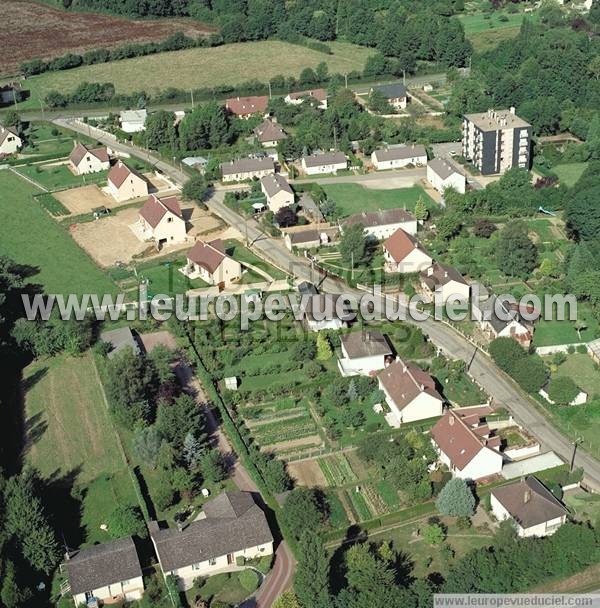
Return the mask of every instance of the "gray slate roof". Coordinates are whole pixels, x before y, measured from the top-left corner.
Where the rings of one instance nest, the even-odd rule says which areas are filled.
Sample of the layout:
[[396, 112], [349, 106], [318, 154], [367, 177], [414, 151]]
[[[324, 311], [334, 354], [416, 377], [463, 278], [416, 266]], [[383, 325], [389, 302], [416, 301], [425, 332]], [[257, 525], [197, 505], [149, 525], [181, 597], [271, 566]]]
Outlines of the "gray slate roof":
[[421, 156], [427, 156], [426, 151], [424, 146], [419, 144], [384, 149], [379, 149], [375, 151], [375, 154], [378, 162], [385, 161], [399, 160]]
[[344, 225], [349, 226], [354, 224], [361, 223], [365, 228], [381, 226], [414, 221], [415, 217], [405, 209], [399, 208], [394, 209], [380, 210], [372, 212], [364, 212], [353, 214], [345, 220]]
[[316, 241], [320, 241], [320, 234], [318, 230], [310, 230], [296, 231], [298, 232], [289, 232], [288, 234], [291, 244], [305, 243], [310, 242]]
[[350, 358], [358, 358], [381, 355], [392, 355], [392, 350], [386, 338], [380, 331], [368, 329], [363, 331], [357, 331], [342, 335], [340, 339], [346, 352]]
[[140, 348], [129, 327], [126, 326], [118, 329], [111, 330], [101, 333], [100, 337], [102, 341], [108, 343], [112, 346], [112, 350], [107, 354], [110, 359], [126, 348], [131, 348], [135, 354], [140, 354]]
[[407, 94], [407, 90], [405, 85], [399, 82], [388, 84], [375, 86], [374, 89], [375, 90], [382, 94], [388, 99], [393, 99], [405, 97]]
[[567, 510], [561, 502], [534, 476], [529, 476], [514, 483], [494, 489], [492, 493], [514, 519], [525, 529], [567, 515]]
[[337, 152], [327, 152], [303, 157], [304, 162], [307, 167], [314, 167], [333, 164], [347, 163], [347, 159], [344, 153], [339, 151]]
[[177, 529], [159, 529], [155, 524], [150, 526], [150, 532], [155, 545], [162, 568], [165, 573], [187, 566], [248, 548], [273, 542], [273, 538], [264, 514], [249, 492], [232, 491], [223, 493], [204, 504], [205, 518], [194, 521], [181, 531]]
[[440, 178], [445, 180], [449, 177], [454, 173], [460, 173], [448, 160], [441, 158], [436, 158], [429, 161], [428, 165]]
[[72, 593], [76, 594], [94, 590], [112, 584], [142, 576], [138, 555], [132, 538], [128, 537], [108, 543], [100, 544], [81, 550], [73, 557], [62, 565], [67, 571]]
[[273, 174], [265, 176], [261, 179], [261, 183], [265, 190], [267, 195], [271, 197], [280, 192], [280, 191], [284, 191], [288, 193], [293, 195], [293, 191], [291, 187], [287, 181], [282, 175], [278, 174]]
[[236, 160], [221, 164], [222, 175], [234, 175], [232, 174], [269, 170], [274, 171], [274, 163], [272, 157], [267, 157], [263, 158], [245, 158]]

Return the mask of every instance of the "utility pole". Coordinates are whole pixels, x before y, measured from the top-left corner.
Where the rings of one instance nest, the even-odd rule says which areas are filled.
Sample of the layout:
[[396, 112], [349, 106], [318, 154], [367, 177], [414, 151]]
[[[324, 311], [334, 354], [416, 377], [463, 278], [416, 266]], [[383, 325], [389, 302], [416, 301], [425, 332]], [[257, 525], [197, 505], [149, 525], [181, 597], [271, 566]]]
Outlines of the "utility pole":
[[406, 85], [406, 71], [407, 70], [403, 69], [403, 84]]
[[347, 74], [348, 73], [344, 74], [345, 80], [345, 87], [347, 90], [348, 86], [348, 78]]
[[577, 449], [578, 445], [580, 444], [582, 440], [580, 436], [573, 443], [573, 449], [571, 461], [570, 466], [570, 472], [573, 472], [575, 464], [575, 461]]
[[355, 253], [351, 252], [351, 280], [353, 280], [354, 276], [354, 254]]
[[190, 90], [191, 98], [191, 102], [192, 110], [194, 110], [194, 102], [193, 89]]
[[268, 84], [269, 94], [269, 99], [273, 98], [272, 97], [272, 88], [270, 80], [269, 80]]

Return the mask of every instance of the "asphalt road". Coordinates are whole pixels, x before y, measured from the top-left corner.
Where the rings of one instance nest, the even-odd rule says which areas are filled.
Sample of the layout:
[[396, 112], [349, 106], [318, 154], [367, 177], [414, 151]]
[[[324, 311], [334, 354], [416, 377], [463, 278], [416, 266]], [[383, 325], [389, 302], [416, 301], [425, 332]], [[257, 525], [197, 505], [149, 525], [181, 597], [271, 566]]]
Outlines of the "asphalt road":
[[[470, 365], [469, 371], [495, 402], [503, 405], [512, 412], [516, 420], [538, 439], [545, 450], [553, 450], [569, 463], [573, 450], [573, 444], [552, 425], [526, 394], [483, 353], [475, 348], [470, 342], [450, 327], [432, 319], [418, 322], [410, 321], [418, 324], [433, 343], [450, 357], [463, 360]], [[207, 204], [210, 210], [248, 237], [249, 244], [267, 260], [302, 280], [308, 280], [317, 284], [321, 282], [321, 275], [311, 267], [310, 262], [289, 252], [281, 242], [270, 238], [262, 231], [255, 220], [242, 217], [223, 204], [223, 191], [216, 191]], [[188, 178], [181, 170], [141, 150], [122, 144], [115, 145], [107, 140], [115, 148], [126, 152], [145, 160], [149, 159], [176, 182], [182, 183]], [[576, 455], [575, 464], [584, 468], [586, 483], [600, 491], [600, 462], [579, 447]], [[358, 295], [364, 293], [349, 288], [339, 280], [328, 278], [321, 283], [321, 289], [333, 293], [354, 293]], [[73, 128], [69, 123], [60, 121], [61, 126]]]

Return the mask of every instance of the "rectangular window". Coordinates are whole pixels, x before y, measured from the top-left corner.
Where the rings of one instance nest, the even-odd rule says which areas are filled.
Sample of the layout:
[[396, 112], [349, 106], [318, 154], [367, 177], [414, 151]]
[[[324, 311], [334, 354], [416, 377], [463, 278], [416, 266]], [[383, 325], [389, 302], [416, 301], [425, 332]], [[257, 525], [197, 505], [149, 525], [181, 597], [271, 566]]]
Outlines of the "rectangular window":
[[217, 561], [216, 558], [212, 558], [210, 559], [209, 560], [209, 565], [213, 566], [216, 565]]
[[192, 564], [192, 570], [200, 570], [200, 563], [194, 563], [196, 564]]

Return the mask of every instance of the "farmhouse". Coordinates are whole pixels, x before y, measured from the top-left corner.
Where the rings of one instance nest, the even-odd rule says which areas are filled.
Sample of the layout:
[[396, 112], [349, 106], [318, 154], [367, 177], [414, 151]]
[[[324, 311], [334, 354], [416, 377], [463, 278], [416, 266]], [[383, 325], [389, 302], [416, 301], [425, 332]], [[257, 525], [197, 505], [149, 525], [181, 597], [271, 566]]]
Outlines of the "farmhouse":
[[377, 170], [385, 170], [405, 167], [409, 165], [420, 166], [427, 164], [427, 155], [424, 145], [411, 145], [401, 146], [375, 150], [371, 155], [371, 159], [372, 163]]
[[385, 336], [379, 331], [370, 329], [349, 333], [341, 336], [341, 356], [338, 360], [338, 368], [343, 376], [364, 375], [373, 375], [379, 370], [383, 369], [393, 358], [393, 352]]
[[325, 330], [339, 330], [343, 328], [348, 327], [348, 323], [355, 318], [355, 315], [345, 307], [343, 311], [338, 315], [336, 311], [336, 305], [341, 295], [337, 294], [321, 293], [323, 294], [313, 294], [307, 301], [304, 310], [304, 323], [307, 329], [314, 332]]
[[283, 207], [294, 204], [294, 192], [285, 178], [278, 174], [272, 174], [266, 176], [261, 179], [261, 189], [266, 198], [269, 209], [274, 213]]
[[4, 85], [0, 87], [0, 104], [4, 105], [7, 104], [15, 104], [22, 100], [23, 95], [23, 91], [21, 83], [17, 82], [12, 82]]
[[449, 187], [454, 188], [458, 193], [464, 194], [466, 190], [466, 177], [448, 160], [441, 158], [434, 158], [427, 165], [427, 179], [434, 189], [443, 194], [444, 190]]
[[91, 149], [79, 143], [75, 146], [69, 158], [69, 166], [75, 175], [81, 175], [109, 170], [110, 164], [108, 153], [106, 147]]
[[374, 239], [381, 240], [389, 237], [400, 228], [407, 233], [414, 236], [417, 232], [417, 220], [412, 214], [403, 209], [398, 208], [396, 209], [380, 210], [372, 212], [363, 212], [355, 214], [347, 218], [341, 226], [342, 231], [346, 227], [351, 225], [361, 223], [365, 229], [365, 235]]
[[276, 147], [279, 141], [287, 139], [287, 134], [275, 120], [267, 118], [253, 130], [259, 143], [264, 147], [268, 148]]
[[236, 160], [221, 164], [222, 182], [229, 182], [249, 180], [254, 178], [259, 179], [275, 172], [275, 167], [273, 159], [269, 157], [262, 158], [245, 158]]
[[469, 300], [470, 292], [470, 286], [458, 271], [452, 267], [435, 262], [434, 264], [421, 273], [421, 287], [424, 293], [438, 305], [444, 304], [451, 299], [459, 299], [465, 301]]
[[184, 242], [186, 239], [186, 223], [183, 217], [179, 201], [176, 196], [159, 199], [156, 195], [152, 194], [139, 212], [139, 222], [144, 240], [152, 240], [158, 245]]
[[227, 99], [225, 106], [228, 111], [237, 116], [244, 119], [248, 119], [255, 114], [259, 113], [264, 114], [266, 113], [269, 100], [267, 96], [252, 96], [248, 97], [239, 97]]
[[308, 175], [335, 173], [339, 170], [343, 170], [347, 168], [347, 160], [345, 154], [342, 152], [327, 152], [303, 157], [301, 162], [304, 173]]
[[491, 501], [492, 513], [500, 522], [509, 519], [513, 520], [519, 537], [542, 537], [554, 534], [566, 521], [568, 512], [564, 505], [534, 476], [528, 476], [513, 483], [493, 489], [491, 493]]
[[391, 427], [397, 428], [403, 423], [431, 418], [442, 415], [444, 400], [437, 390], [435, 380], [427, 373], [412, 363], [398, 359], [378, 374], [379, 387], [384, 393], [391, 412], [385, 417]]
[[415, 237], [399, 228], [388, 238], [383, 242], [383, 250], [385, 262], [384, 268], [385, 272], [406, 274], [419, 272], [431, 266], [432, 262], [432, 258], [419, 243]]
[[320, 246], [322, 243], [327, 242], [328, 238], [326, 234], [322, 233], [315, 229], [305, 230], [292, 232], [288, 232], [285, 234], [284, 241], [287, 248], [291, 251], [295, 248], [308, 249]]
[[147, 109], [141, 109], [139, 110], [129, 110], [121, 111], [119, 118], [122, 130], [127, 133], [131, 133], [143, 131], [145, 128], [145, 123], [147, 116]]
[[[480, 327], [491, 340], [500, 337], [510, 337], [514, 339], [527, 349], [533, 340], [534, 325], [535, 321], [525, 318], [522, 311], [517, 304], [511, 306], [508, 302], [502, 301], [493, 294], [491, 297], [483, 301], [475, 301], [472, 306], [472, 312]], [[529, 316], [536, 311], [530, 310], [526, 312]], [[534, 316], [540, 317], [539, 313]]]
[[14, 127], [5, 127], [0, 124], [0, 155], [7, 155], [16, 153], [23, 146], [23, 141]]
[[242, 274], [242, 268], [241, 264], [232, 258], [226, 255], [224, 243], [220, 238], [209, 242], [198, 240], [187, 254], [187, 265], [181, 270], [185, 275], [192, 279], [199, 278], [212, 285], [217, 285], [221, 288], [227, 287], [232, 283], [239, 280]]
[[76, 606], [87, 605], [89, 601], [95, 599], [106, 604], [129, 602], [140, 599], [144, 591], [144, 586], [141, 567], [135, 546], [132, 538], [128, 537], [107, 543], [98, 544], [69, 556], [66, 562], [61, 565], [61, 569], [66, 571], [71, 592]]
[[320, 89], [308, 90], [299, 92], [289, 93], [284, 99], [285, 103], [292, 105], [299, 105], [303, 103], [305, 99], [309, 99], [317, 103], [319, 109], [327, 109], [327, 91], [321, 88]]
[[108, 174], [107, 180], [109, 192], [115, 200], [119, 202], [142, 197], [148, 195], [148, 185], [145, 179], [138, 173], [119, 160], [116, 164], [112, 166]]
[[374, 90], [382, 94], [387, 100], [390, 105], [396, 109], [405, 109], [408, 101], [408, 96], [406, 86], [399, 82], [383, 85], [379, 85], [370, 89], [372, 93]]
[[241, 557], [251, 559], [273, 554], [273, 538], [263, 511], [255, 502], [250, 492], [228, 491], [205, 503], [200, 517], [182, 529], [160, 529], [157, 521], [149, 524], [150, 534], [164, 576], [172, 575], [176, 578], [180, 589], [189, 589], [196, 578], [222, 572], [242, 569], [236, 565], [236, 558]]
[[503, 457], [500, 451], [501, 437], [491, 435], [491, 431], [478, 412], [450, 410], [432, 428], [431, 434], [433, 443], [439, 454], [441, 462], [446, 465], [454, 476], [464, 479], [480, 479], [501, 473], [503, 462]]

